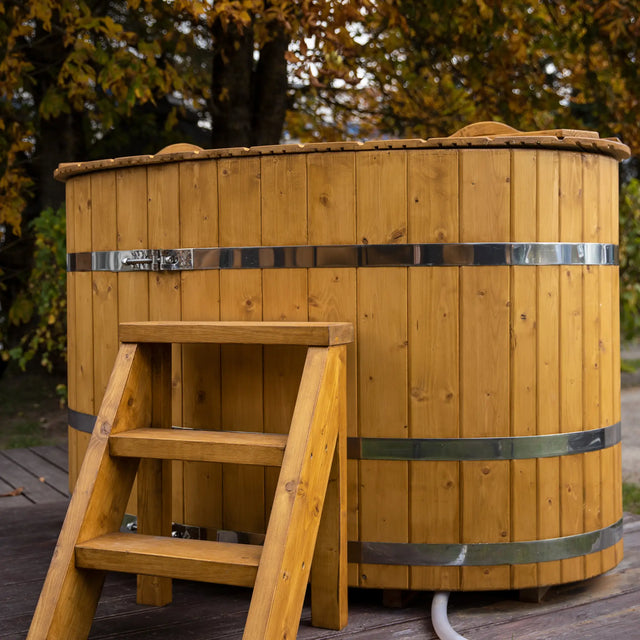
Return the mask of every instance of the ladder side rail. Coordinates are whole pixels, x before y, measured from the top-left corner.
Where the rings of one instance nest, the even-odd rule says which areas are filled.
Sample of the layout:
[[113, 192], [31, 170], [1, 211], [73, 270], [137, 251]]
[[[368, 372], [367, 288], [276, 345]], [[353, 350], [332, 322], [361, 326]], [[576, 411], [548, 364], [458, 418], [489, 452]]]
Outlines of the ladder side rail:
[[348, 621], [347, 494], [347, 395], [346, 346], [334, 347], [340, 351], [340, 357], [344, 364], [338, 368], [338, 401], [335, 407], [335, 418], [338, 422], [338, 435], [330, 474], [311, 569], [311, 613], [313, 626], [329, 629], [339, 630], [345, 627]]
[[338, 434], [337, 408], [339, 404], [340, 368], [344, 366], [344, 349], [311, 347], [308, 351], [289, 433], [289, 437], [265, 539], [263, 554], [258, 572], [243, 638], [247, 640], [258, 638], [270, 639], [296, 636], [309, 575], [328, 481]]
[[75, 544], [119, 528], [138, 465], [138, 459], [114, 459], [109, 456], [108, 439], [110, 434], [138, 426], [148, 426], [151, 415], [151, 395], [145, 380], [149, 380], [150, 362], [147, 350], [134, 344], [127, 344], [120, 347], [88, 447], [28, 634], [28, 640], [73, 640], [87, 637], [95, 611], [104, 579], [104, 573], [77, 569], [75, 565]]

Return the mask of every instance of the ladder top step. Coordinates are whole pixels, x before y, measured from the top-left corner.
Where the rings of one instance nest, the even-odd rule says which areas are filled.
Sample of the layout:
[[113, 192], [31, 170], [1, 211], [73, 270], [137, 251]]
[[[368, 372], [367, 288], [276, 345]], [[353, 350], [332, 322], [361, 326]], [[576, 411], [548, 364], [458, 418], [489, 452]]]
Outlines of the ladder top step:
[[354, 332], [352, 323], [332, 322], [267, 322], [217, 321], [149, 321], [143, 322], [120, 323], [119, 335], [121, 342], [164, 343], [273, 344], [318, 346], [331, 346], [350, 343], [354, 341]]

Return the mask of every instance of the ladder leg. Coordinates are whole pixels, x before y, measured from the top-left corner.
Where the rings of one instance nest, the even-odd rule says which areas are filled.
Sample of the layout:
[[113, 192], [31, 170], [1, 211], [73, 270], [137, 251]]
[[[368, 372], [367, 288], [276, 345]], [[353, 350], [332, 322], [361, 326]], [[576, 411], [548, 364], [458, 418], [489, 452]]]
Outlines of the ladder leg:
[[337, 408], [339, 403], [339, 370], [345, 363], [344, 350], [336, 347], [326, 348], [311, 347], [308, 351], [277, 488], [243, 638], [245, 640], [286, 638], [295, 638], [298, 628], [328, 481], [338, 434]]
[[347, 551], [347, 491], [346, 398], [346, 372], [343, 366], [340, 371], [337, 417], [339, 424], [338, 436], [317, 539], [311, 573], [311, 599], [312, 625], [318, 627], [339, 630], [346, 626], [348, 619], [348, 574]]
[[126, 430], [128, 425], [149, 425], [151, 413], [150, 392], [145, 382], [149, 375], [149, 358], [137, 345], [127, 344], [120, 348], [88, 448], [80, 471], [69, 507], [36, 609], [28, 635], [28, 640], [73, 640], [87, 637], [105, 576], [102, 572], [78, 569], [75, 565], [75, 545], [109, 531], [117, 530], [121, 522], [138, 464], [138, 459], [114, 459], [109, 456], [108, 441], [110, 433]]
[[[171, 504], [171, 461], [142, 459], [139, 466], [137, 487], [138, 523], [138, 533], [148, 535], [170, 536], [172, 523]], [[171, 428], [171, 344], [155, 344], [150, 346], [152, 359], [151, 376], [152, 404], [151, 426], [158, 428]], [[164, 606], [172, 601], [172, 578], [157, 576], [137, 575], [137, 604]]]
[[[140, 461], [138, 473], [138, 500], [138, 534], [166, 536], [171, 537], [171, 461], [144, 459]], [[169, 604], [172, 599], [172, 578], [157, 576], [137, 575], [137, 592], [136, 603], [145, 605], [162, 606]]]

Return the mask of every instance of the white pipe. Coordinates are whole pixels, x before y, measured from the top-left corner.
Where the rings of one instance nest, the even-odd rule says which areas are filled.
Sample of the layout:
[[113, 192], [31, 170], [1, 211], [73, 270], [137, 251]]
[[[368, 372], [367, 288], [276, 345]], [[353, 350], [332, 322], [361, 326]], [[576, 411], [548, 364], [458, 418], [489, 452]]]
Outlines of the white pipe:
[[436, 592], [433, 597], [431, 611], [432, 624], [437, 635], [440, 640], [467, 640], [455, 631], [449, 623], [447, 615], [447, 606], [450, 592]]

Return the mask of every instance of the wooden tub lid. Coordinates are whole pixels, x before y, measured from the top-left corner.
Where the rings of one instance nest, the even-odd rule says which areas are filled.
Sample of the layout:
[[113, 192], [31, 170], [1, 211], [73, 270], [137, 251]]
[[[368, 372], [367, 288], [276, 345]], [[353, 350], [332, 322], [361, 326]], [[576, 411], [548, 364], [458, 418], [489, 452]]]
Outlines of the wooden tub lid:
[[620, 161], [630, 157], [630, 149], [617, 138], [601, 138], [597, 132], [571, 129], [557, 129], [527, 132], [522, 132], [502, 123], [489, 121], [476, 123], [464, 127], [447, 138], [376, 140], [364, 142], [351, 141], [341, 142], [294, 144], [216, 149], [205, 149], [189, 144], [178, 144], [167, 147], [154, 155], [133, 156], [84, 162], [61, 163], [54, 174], [56, 180], [65, 181], [71, 177], [92, 172], [137, 166], [234, 157], [327, 152], [414, 149], [522, 148], [566, 150], [607, 155]]

